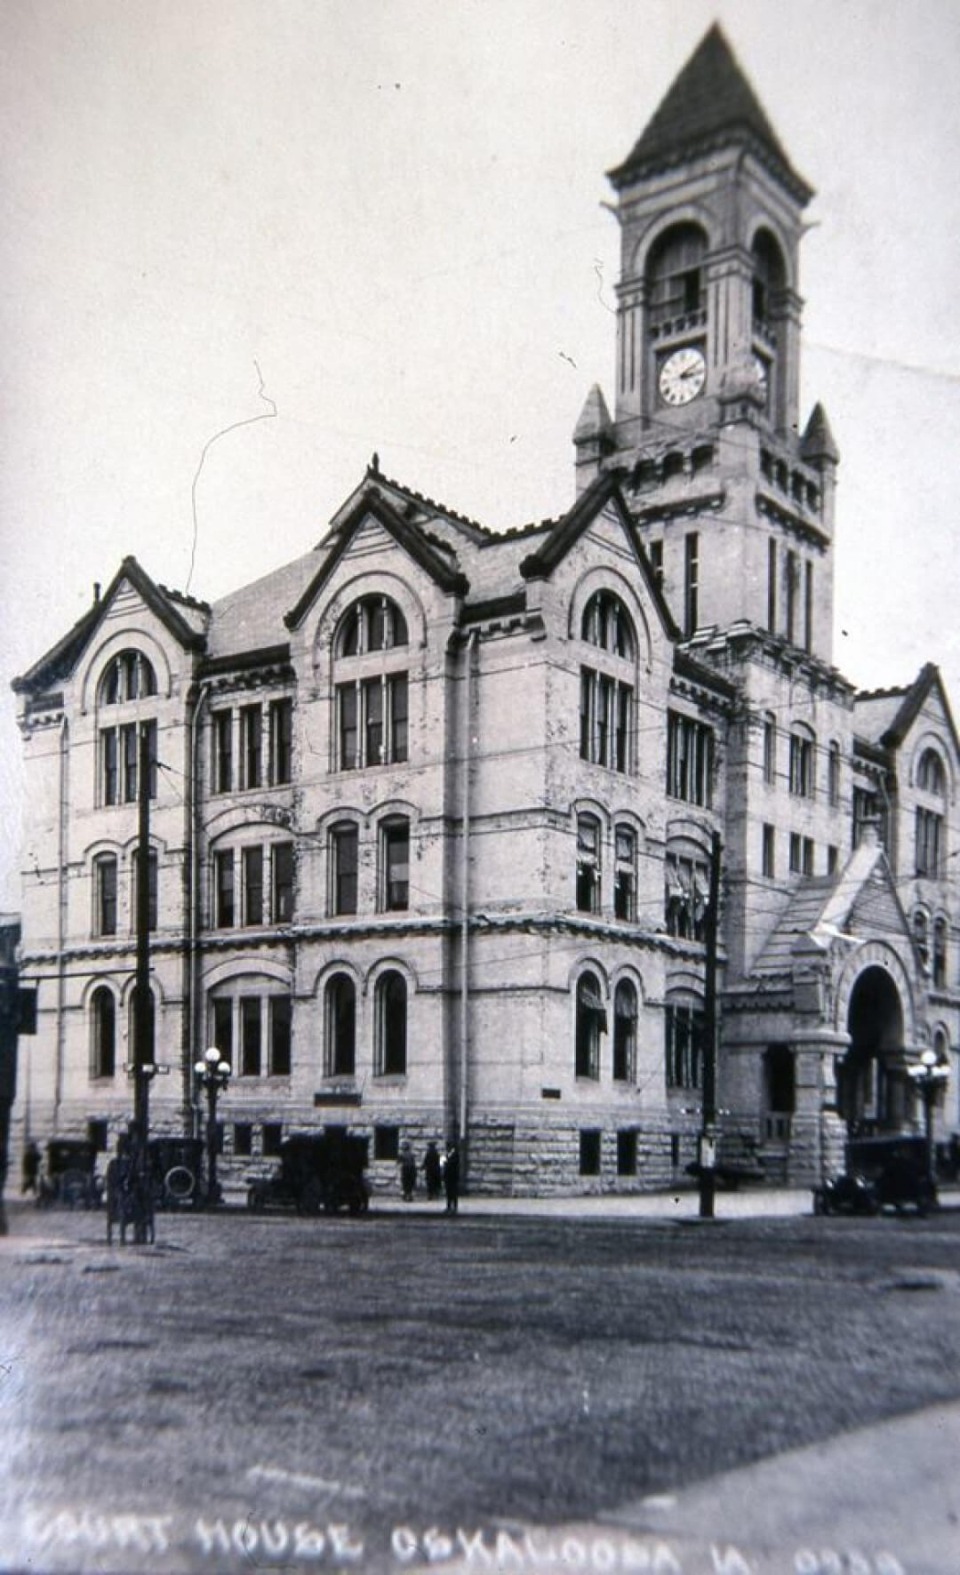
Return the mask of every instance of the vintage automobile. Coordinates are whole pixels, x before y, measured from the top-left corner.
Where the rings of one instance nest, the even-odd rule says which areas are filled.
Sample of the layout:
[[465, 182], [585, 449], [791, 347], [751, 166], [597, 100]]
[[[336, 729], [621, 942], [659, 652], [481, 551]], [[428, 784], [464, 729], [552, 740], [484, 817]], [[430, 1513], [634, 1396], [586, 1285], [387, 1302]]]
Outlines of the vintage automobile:
[[171, 1210], [187, 1207], [202, 1207], [206, 1201], [206, 1186], [204, 1170], [204, 1145], [201, 1139], [177, 1137], [156, 1137], [149, 1140], [147, 1145], [149, 1169], [154, 1206], [164, 1210]]
[[844, 1174], [829, 1179], [814, 1191], [814, 1212], [821, 1214], [876, 1214], [888, 1206], [899, 1212], [908, 1207], [923, 1215], [938, 1205], [937, 1188], [930, 1169], [930, 1152], [923, 1136], [901, 1135], [897, 1136], [852, 1139], [847, 1142]]
[[58, 1204], [74, 1208], [94, 1208], [99, 1206], [102, 1198], [102, 1180], [96, 1173], [97, 1147], [87, 1139], [52, 1139], [47, 1143], [45, 1164], [40, 1180], [38, 1203], [42, 1206]]
[[247, 1205], [254, 1212], [276, 1207], [295, 1209], [298, 1214], [334, 1213], [343, 1208], [354, 1214], [365, 1212], [369, 1205], [370, 1190], [364, 1174], [368, 1161], [368, 1141], [341, 1128], [330, 1127], [321, 1132], [291, 1136], [281, 1144], [278, 1170], [271, 1175], [248, 1177]]

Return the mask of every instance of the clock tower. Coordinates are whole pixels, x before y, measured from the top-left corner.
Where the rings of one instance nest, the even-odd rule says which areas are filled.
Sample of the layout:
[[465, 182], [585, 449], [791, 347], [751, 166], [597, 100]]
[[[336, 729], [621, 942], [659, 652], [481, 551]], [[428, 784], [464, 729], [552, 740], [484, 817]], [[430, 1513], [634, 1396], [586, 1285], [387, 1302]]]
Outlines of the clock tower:
[[597, 389], [591, 392], [574, 437], [581, 486], [602, 469], [617, 469], [682, 633], [748, 621], [830, 662], [832, 614], [830, 554], [836, 453], [824, 413], [818, 406], [801, 436], [798, 425], [801, 300], [798, 279], [803, 213], [813, 191], [792, 166], [719, 27], [713, 26], [684, 67], [627, 158], [610, 173], [621, 240], [614, 417]]

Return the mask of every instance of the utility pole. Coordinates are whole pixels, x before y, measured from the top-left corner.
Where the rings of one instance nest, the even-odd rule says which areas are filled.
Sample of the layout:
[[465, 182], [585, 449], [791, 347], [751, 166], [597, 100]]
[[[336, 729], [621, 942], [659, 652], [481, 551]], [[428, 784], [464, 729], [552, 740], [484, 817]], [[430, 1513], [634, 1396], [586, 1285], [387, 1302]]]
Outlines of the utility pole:
[[[138, 820], [134, 1039], [134, 1120], [136, 1135], [136, 1150], [134, 1158], [144, 1196], [149, 1183], [148, 1165], [149, 1109], [150, 1083], [154, 1072], [153, 1015], [151, 1010], [149, 941], [150, 929], [150, 806], [151, 740], [149, 723], [140, 723], [138, 743]], [[140, 1244], [146, 1241], [146, 1221], [138, 1217], [135, 1223], [135, 1240]]]
[[708, 905], [705, 917], [705, 941], [706, 945], [703, 1054], [702, 1119], [699, 1161], [699, 1214], [701, 1218], [714, 1218], [716, 1148], [716, 1077], [718, 1016], [717, 1009], [717, 952], [722, 844], [719, 833], [714, 830], [711, 846]]

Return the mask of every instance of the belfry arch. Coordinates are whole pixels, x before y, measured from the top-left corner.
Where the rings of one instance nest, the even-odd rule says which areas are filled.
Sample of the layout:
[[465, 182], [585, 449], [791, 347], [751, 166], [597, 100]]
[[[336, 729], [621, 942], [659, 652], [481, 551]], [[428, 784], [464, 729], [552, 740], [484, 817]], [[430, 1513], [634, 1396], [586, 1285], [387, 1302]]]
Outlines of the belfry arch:
[[847, 1008], [846, 1028], [850, 1038], [849, 1050], [839, 1061], [837, 1072], [838, 1110], [851, 1134], [896, 1128], [903, 1119], [905, 1084], [903, 1061], [905, 1026], [904, 1006], [896, 982], [890, 969], [878, 963], [869, 965], [859, 973], [851, 988]]

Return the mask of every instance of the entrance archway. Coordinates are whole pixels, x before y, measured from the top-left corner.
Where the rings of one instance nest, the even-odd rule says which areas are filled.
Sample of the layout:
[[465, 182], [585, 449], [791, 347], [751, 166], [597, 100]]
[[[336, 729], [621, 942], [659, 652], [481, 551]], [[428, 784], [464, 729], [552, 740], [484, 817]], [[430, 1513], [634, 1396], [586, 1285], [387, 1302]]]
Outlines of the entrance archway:
[[903, 1118], [903, 1078], [890, 1071], [890, 1061], [901, 1054], [904, 1040], [904, 1012], [897, 986], [887, 968], [875, 965], [866, 968], [856, 979], [849, 998], [847, 1029], [851, 1041], [849, 1051], [839, 1063], [837, 1085], [838, 1109], [850, 1132], [865, 1133], [898, 1127]]

